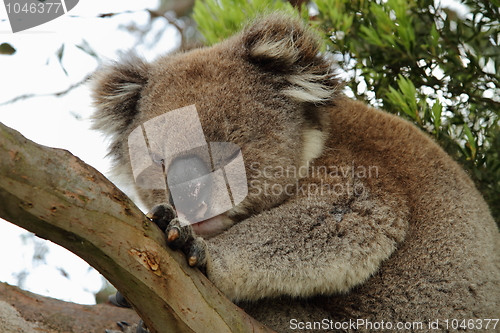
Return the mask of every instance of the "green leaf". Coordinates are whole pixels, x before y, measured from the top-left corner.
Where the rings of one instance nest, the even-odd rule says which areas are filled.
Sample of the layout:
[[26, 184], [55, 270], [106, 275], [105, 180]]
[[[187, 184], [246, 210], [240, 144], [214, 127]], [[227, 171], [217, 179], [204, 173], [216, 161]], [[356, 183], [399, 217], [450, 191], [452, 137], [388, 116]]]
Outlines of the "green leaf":
[[475, 139], [469, 127], [465, 124], [464, 125], [464, 131], [467, 138], [467, 146], [470, 150], [471, 151], [471, 155], [470, 159], [473, 160], [475, 160], [477, 151], [477, 147]]
[[417, 93], [416, 89], [414, 85], [410, 80], [406, 78], [399, 74], [397, 82], [399, 90], [394, 89], [393, 87], [389, 87], [389, 91], [386, 95], [390, 102], [394, 104], [396, 108], [400, 108], [404, 113], [410, 116], [412, 120], [416, 121], [417, 123], [421, 124], [421, 120], [418, 112], [417, 97]]
[[58, 58], [60, 64], [66, 76], [68, 76], [68, 74], [62, 62], [62, 60], [64, 53], [64, 44], [62, 44], [60, 48], [57, 50], [56, 54]]
[[97, 59], [98, 60], [99, 60], [99, 56], [97, 54], [87, 41], [84, 39], [83, 39], [81, 44], [75, 46], [84, 52]]
[[[199, 30], [205, 38], [208, 45], [214, 44], [232, 35], [241, 29], [241, 27], [254, 17], [276, 11], [283, 11], [291, 15], [299, 16], [297, 12], [289, 2], [277, 0], [273, 1], [265, 0], [255, 0], [251, 1], [245, 0], [206, 0], [204, 1], [196, 1], [193, 11], [193, 19], [197, 22]], [[307, 13], [305, 7], [302, 12]]]
[[441, 125], [442, 105], [439, 100], [436, 100], [433, 106], [432, 107], [432, 112], [431, 117], [432, 115], [432, 121], [434, 125], [435, 131], [437, 134], [440, 130]]
[[371, 27], [366, 26], [362, 26], [360, 27], [361, 37], [364, 39], [368, 42], [372, 44], [380, 47], [384, 46], [384, 42], [382, 41], [378, 35], [377, 31]]
[[397, 90], [392, 87], [389, 87], [389, 91], [386, 96], [392, 104], [394, 104], [396, 108], [398, 108], [402, 110], [402, 111], [413, 119], [415, 119], [415, 114], [408, 105], [405, 100], [405, 98], [401, 92]]
[[0, 44], [0, 54], [7, 55], [11, 55], [15, 53], [16, 51], [16, 49], [9, 44], [7, 43], [4, 43]]

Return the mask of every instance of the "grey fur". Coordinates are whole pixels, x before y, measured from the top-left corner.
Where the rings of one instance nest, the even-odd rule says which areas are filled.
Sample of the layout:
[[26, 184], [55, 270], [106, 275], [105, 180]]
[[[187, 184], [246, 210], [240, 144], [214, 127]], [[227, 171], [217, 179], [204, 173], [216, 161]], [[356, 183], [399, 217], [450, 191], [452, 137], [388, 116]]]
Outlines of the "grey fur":
[[[208, 142], [233, 142], [242, 148], [251, 193], [243, 202], [219, 218], [227, 225], [205, 239], [208, 252], [206, 268], [208, 277], [219, 289], [253, 316], [280, 332], [296, 332], [293, 323], [327, 320], [338, 322], [361, 319], [372, 322], [421, 322], [423, 329], [414, 328], [408, 331], [428, 331], [431, 321], [440, 320], [440, 331], [447, 331], [443, 320], [500, 319], [500, 285], [499, 234], [486, 204], [465, 172], [435, 143], [413, 125], [397, 117], [343, 97], [340, 92], [341, 84], [332, 74], [333, 62], [319, 53], [317, 37], [297, 20], [276, 14], [257, 21], [239, 34], [215, 46], [167, 56], [147, 65], [137, 58], [107, 66], [98, 73], [94, 86], [96, 126], [112, 137], [111, 152], [117, 169], [129, 183], [133, 183], [127, 152], [127, 136], [136, 126], [167, 111], [195, 104]], [[143, 201], [150, 209], [168, 199], [164, 192], [136, 188]], [[279, 170], [297, 171], [302, 167], [309, 171], [303, 174]], [[355, 331], [349, 326], [333, 331]], [[364, 326], [356, 331], [374, 331]]]

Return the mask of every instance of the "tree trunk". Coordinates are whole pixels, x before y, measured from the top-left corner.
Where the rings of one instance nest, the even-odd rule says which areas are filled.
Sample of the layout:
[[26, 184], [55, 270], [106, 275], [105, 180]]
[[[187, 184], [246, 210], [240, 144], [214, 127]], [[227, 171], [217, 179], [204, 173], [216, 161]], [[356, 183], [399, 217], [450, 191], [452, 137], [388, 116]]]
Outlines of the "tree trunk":
[[166, 247], [164, 234], [135, 206], [133, 202], [101, 174], [67, 151], [38, 145], [28, 140], [17, 132], [0, 123], [0, 217], [33, 232], [38, 236], [53, 241], [81, 257], [102, 274], [124, 295], [148, 326], [152, 333], [195, 332], [270, 332], [270, 330], [250, 317], [221, 294], [199, 270], [189, 267], [183, 255]]
[[44, 332], [51, 333], [104, 333], [106, 329], [118, 329], [116, 322], [123, 321], [133, 323], [139, 320], [138, 315], [131, 309], [120, 308], [109, 304], [101, 304], [92, 306], [76, 304], [45, 297], [22, 290], [4, 283], [0, 283], [0, 329], [2, 333], [40, 333]]

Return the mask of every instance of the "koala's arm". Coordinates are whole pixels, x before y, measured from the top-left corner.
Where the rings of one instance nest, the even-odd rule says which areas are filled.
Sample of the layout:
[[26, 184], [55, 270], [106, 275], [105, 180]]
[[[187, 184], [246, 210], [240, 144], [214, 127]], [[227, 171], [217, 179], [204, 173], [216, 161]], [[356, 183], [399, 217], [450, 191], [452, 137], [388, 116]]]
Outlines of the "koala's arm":
[[367, 191], [358, 196], [352, 194], [349, 198], [317, 197], [296, 197], [277, 207], [246, 219], [220, 235], [206, 241], [211, 258], [207, 264], [207, 273], [211, 281], [233, 301], [250, 300], [283, 295], [302, 297], [343, 292], [363, 282], [376, 272], [382, 261], [388, 258], [405, 236], [408, 219], [408, 211], [404, 202], [394, 194], [371, 194]]

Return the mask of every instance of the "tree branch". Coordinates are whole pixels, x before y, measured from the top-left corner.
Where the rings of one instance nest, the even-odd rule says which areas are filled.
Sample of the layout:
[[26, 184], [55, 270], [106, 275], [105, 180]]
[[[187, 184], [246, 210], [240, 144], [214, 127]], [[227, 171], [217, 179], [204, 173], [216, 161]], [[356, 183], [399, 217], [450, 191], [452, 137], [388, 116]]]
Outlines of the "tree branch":
[[2, 333], [17, 333], [21, 332], [54, 333], [58, 332], [65, 333], [104, 333], [106, 329], [113, 328], [119, 329], [115, 322], [126, 321], [132, 323], [136, 322], [140, 319], [133, 310], [104, 304], [93, 305], [93, 306], [70, 303], [34, 294], [4, 283], [0, 283], [0, 324]]
[[65, 247], [85, 260], [102, 274], [126, 297], [149, 327], [152, 333], [173, 332], [272, 332], [250, 317], [221, 294], [203, 274], [187, 265], [183, 255], [166, 247], [164, 236], [154, 223], [147, 219], [131, 200], [101, 174], [67, 151], [38, 145], [28, 140], [17, 132], [0, 123], [0, 217]]

